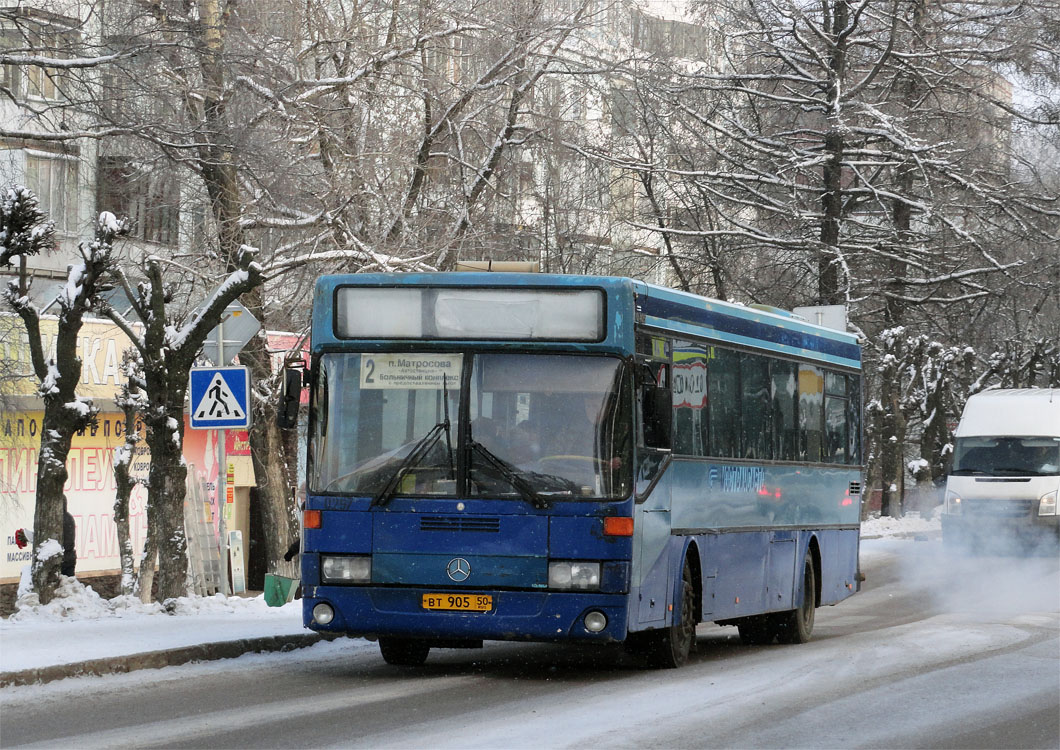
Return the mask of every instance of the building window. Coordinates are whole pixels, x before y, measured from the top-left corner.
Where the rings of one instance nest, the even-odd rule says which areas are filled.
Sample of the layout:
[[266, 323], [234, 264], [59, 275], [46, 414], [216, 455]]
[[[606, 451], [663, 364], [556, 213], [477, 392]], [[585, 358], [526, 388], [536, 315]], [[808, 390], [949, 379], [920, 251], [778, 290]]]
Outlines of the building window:
[[25, 184], [38, 197], [40, 208], [61, 232], [72, 233], [77, 231], [78, 217], [77, 185], [78, 171], [78, 162], [71, 157], [37, 152], [27, 152], [25, 159]]
[[168, 245], [176, 245], [178, 241], [179, 221], [179, 186], [176, 176], [170, 171], [156, 167], [137, 165], [124, 157], [104, 157], [100, 159], [97, 180], [97, 210], [106, 211], [130, 220], [130, 236], [145, 241]]
[[[10, 96], [15, 97], [19, 96], [20, 85], [19, 65], [11, 64], [0, 65], [0, 88], [6, 91]], [[17, 37], [12, 30], [0, 30], [0, 48], [10, 51], [15, 51], [21, 46]]]
[[[65, 71], [62, 69], [37, 65], [25, 65], [26, 97], [47, 100], [57, 100], [61, 98], [64, 84]], [[34, 54], [57, 59], [69, 57], [71, 40], [69, 35], [46, 28], [40, 28], [31, 32], [28, 41]]]

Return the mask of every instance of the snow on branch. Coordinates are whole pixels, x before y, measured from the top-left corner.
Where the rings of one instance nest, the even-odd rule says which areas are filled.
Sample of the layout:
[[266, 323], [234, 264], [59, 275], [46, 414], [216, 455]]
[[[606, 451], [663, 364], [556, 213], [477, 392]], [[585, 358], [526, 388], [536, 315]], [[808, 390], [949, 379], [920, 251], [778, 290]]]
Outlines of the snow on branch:
[[55, 246], [55, 226], [39, 208], [39, 202], [35, 194], [23, 185], [13, 184], [6, 189], [0, 202], [0, 266], [8, 266], [15, 256], [34, 256]]
[[244, 293], [261, 283], [263, 279], [263, 268], [255, 259], [257, 249], [243, 244], [238, 251], [238, 268], [230, 273], [227, 277], [197, 309], [196, 314], [180, 328], [167, 325], [166, 336], [166, 345], [175, 350], [189, 346], [197, 350], [208, 333], [217, 323], [225, 307]]

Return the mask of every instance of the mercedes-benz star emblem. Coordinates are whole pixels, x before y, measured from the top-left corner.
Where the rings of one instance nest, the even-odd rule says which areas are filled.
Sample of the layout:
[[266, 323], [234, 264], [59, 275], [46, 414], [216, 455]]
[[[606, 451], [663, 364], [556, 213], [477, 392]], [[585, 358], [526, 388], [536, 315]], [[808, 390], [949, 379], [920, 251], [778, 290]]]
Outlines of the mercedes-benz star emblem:
[[467, 580], [471, 571], [470, 565], [467, 560], [458, 557], [451, 560], [446, 567], [446, 571], [449, 578], [455, 582], [462, 582]]

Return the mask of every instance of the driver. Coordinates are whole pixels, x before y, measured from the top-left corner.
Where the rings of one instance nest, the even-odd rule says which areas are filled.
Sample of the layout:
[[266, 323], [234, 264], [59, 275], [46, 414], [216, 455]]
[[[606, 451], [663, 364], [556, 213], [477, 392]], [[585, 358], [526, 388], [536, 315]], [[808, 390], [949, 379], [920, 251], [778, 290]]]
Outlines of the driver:
[[600, 428], [600, 419], [601, 405], [599, 396], [595, 394], [575, 395], [567, 411], [565, 420], [553, 438], [548, 441], [551, 445], [551, 453], [556, 455], [596, 457], [598, 443], [597, 438]]

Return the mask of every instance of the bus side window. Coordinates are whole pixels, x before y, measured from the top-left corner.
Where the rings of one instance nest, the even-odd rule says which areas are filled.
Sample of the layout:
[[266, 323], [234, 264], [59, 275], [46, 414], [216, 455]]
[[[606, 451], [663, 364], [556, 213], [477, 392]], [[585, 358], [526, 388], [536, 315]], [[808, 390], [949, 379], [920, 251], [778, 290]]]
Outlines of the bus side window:
[[638, 443], [647, 448], [670, 450], [672, 446], [672, 402], [673, 398], [669, 383], [669, 366], [663, 362], [642, 362], [636, 369], [637, 397], [637, 408], [639, 420]]
[[672, 443], [672, 395], [669, 389], [653, 385], [644, 385], [641, 389], [641, 411], [643, 423], [643, 438], [645, 447], [666, 450], [670, 450]]

